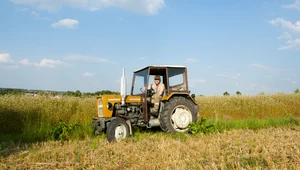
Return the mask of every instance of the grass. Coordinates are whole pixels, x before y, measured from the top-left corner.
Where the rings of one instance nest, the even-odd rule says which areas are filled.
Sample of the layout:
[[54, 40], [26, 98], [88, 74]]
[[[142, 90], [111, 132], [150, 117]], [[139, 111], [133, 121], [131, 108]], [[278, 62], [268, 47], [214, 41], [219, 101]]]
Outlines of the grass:
[[58, 99], [41, 96], [37, 97], [25, 96], [21, 96], [8, 95], [4, 96], [1, 96], [0, 105], [0, 117], [1, 115], [0, 124], [1, 128], [0, 129], [0, 134], [9, 134], [13, 133], [15, 140], [21, 140], [25, 142], [38, 141], [45, 141], [51, 139], [51, 131], [58, 126], [60, 121], [66, 122], [67, 124], [71, 124], [77, 122], [85, 129], [77, 132], [81, 133], [76, 136], [86, 136], [91, 133], [88, 127], [93, 117], [96, 117], [95, 98], [89, 98], [63, 97]]
[[0, 169], [298, 169], [300, 164], [300, 157], [299, 153], [300, 145], [300, 128], [297, 126], [293, 128], [288, 127], [280, 128], [270, 128], [255, 130], [233, 130], [215, 134], [196, 136], [189, 135], [181, 136], [176, 136], [172, 134], [152, 133], [141, 133], [138, 141], [135, 137], [131, 137], [119, 143], [108, 143], [106, 139], [102, 136], [94, 138], [87, 138], [83, 140], [55, 141], [44, 142], [22, 145], [12, 143], [9, 147], [0, 152]]
[[[48, 141], [53, 139], [53, 131], [59, 126], [60, 120], [66, 124], [65, 128], [70, 128], [73, 130], [65, 130], [68, 139], [82, 139], [92, 134], [92, 130], [89, 125], [93, 117], [97, 117], [97, 111], [95, 105], [95, 98], [87, 98], [69, 97], [53, 98], [42, 96], [35, 97], [19, 95], [5, 95], [0, 97], [0, 141], [8, 141], [12, 140], [16, 142], [20, 141], [23, 142]], [[300, 95], [292, 94], [277, 94], [273, 95], [241, 96], [221, 96], [199, 97], [196, 98], [200, 107], [200, 116], [207, 118], [210, 123], [214, 124], [219, 131], [231, 129], [255, 129], [272, 127], [286, 126], [290, 124], [295, 125], [299, 125], [300, 109]], [[78, 124], [80, 128], [71, 128], [73, 124]]]
[[8, 95], [0, 97], [0, 169], [275, 169], [298, 169], [300, 165], [299, 143], [300, 139], [300, 95], [290, 94], [278, 94], [274, 95], [242, 96], [223, 96], [197, 97], [201, 116], [207, 118], [205, 126], [200, 125], [201, 129], [207, 129], [211, 124], [215, 128], [205, 135], [201, 133], [193, 135], [184, 133], [174, 134], [166, 134], [157, 129], [141, 129], [134, 127], [134, 136], [117, 143], [108, 143], [104, 135], [96, 137], [91, 136], [92, 132], [89, 124], [97, 112], [94, 98], [61, 97], [61, 98], [18, 96]]
[[300, 118], [294, 117], [274, 117], [276, 118], [270, 117], [269, 117], [261, 119], [257, 118], [240, 119], [234, 120], [219, 120], [216, 122], [213, 120], [208, 120], [209, 123], [214, 125], [218, 131], [237, 129], [250, 129], [255, 130], [265, 128], [273, 127], [292, 126], [299, 126], [300, 124]]
[[210, 96], [208, 97], [204, 96], [200, 96], [196, 98], [200, 107], [200, 114], [205, 117], [217, 120], [228, 120], [239, 119], [256, 118], [279, 117], [284, 117], [289, 116], [300, 117], [300, 94], [274, 94], [272, 95], [260, 95], [248, 96], [244, 95], [238, 96]]

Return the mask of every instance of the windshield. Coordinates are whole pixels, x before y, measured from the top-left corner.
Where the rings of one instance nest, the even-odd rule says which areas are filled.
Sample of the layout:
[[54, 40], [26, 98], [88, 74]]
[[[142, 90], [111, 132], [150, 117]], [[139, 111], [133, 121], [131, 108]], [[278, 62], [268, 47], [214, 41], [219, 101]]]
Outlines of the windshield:
[[135, 95], [143, 93], [143, 92], [145, 89], [147, 85], [147, 79], [148, 73], [148, 69], [147, 69], [140, 71], [136, 73], [135, 73], [134, 77], [134, 81], [133, 83], [131, 95]]

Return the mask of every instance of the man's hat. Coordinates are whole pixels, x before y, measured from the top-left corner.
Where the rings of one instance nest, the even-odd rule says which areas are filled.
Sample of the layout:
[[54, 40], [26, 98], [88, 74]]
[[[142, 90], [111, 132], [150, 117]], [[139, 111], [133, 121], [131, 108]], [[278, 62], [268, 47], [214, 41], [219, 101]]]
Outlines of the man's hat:
[[157, 74], [154, 78], [154, 80], [160, 80], [160, 76], [158, 75]]

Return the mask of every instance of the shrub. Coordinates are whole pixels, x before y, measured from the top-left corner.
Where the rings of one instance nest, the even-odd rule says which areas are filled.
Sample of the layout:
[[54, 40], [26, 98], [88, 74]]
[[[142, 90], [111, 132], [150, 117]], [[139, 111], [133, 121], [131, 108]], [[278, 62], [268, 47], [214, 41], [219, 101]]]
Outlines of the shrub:
[[55, 140], [59, 140], [64, 141], [62, 140], [67, 140], [71, 139], [72, 135], [73, 137], [75, 133], [76, 133], [82, 128], [80, 124], [77, 122], [69, 124], [69, 125], [64, 122], [65, 121], [60, 120], [57, 126], [51, 133], [52, 139]]
[[208, 123], [205, 118], [201, 117], [201, 119], [194, 123], [192, 123], [189, 125], [190, 133], [193, 134], [205, 134], [212, 133], [216, 131], [216, 129], [213, 124]]

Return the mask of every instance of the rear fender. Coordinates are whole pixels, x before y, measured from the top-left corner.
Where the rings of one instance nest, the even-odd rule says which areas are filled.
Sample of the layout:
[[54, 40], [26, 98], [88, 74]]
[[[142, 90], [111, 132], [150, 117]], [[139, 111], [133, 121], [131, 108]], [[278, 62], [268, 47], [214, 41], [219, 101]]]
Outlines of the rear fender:
[[183, 92], [174, 92], [170, 94], [162, 97], [161, 101], [167, 101], [173, 97], [178, 96], [180, 96], [185, 97], [189, 99], [196, 105], [198, 105], [196, 101], [189, 93]]
[[[191, 100], [195, 105], [194, 106], [196, 111], [197, 109], [197, 119], [200, 115], [199, 110], [199, 106], [196, 101], [189, 93], [181, 92], [174, 92], [176, 93], [172, 93], [169, 95], [165, 96], [161, 99], [162, 103], [169, 100], [174, 97], [179, 96], [185, 97]], [[162, 110], [161, 108], [160, 112]]]

